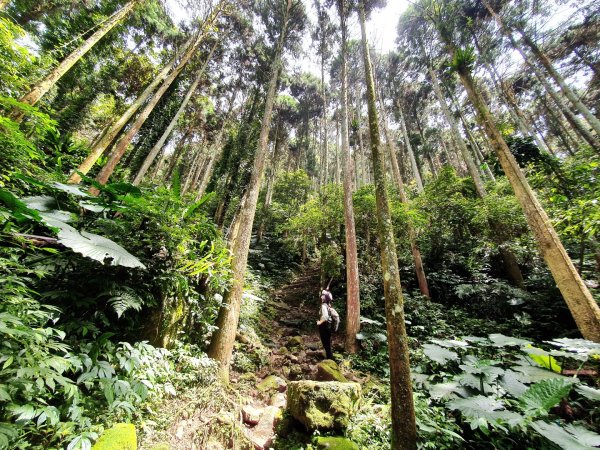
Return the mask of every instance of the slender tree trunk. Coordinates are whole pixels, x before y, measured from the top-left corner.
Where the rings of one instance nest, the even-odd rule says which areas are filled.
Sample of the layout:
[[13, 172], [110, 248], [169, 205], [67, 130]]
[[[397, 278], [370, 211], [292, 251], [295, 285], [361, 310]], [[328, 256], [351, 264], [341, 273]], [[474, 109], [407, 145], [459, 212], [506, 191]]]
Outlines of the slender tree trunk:
[[579, 98], [577, 94], [569, 87], [562, 76], [558, 72], [545, 54], [540, 49], [532, 39], [522, 30], [518, 30], [524, 43], [529, 47], [532, 52], [554, 80], [560, 88], [563, 93], [571, 103], [577, 112], [578, 111], [582, 115], [595, 132], [597, 136], [600, 136], [600, 122], [589, 109]]
[[201, 166], [201, 161], [203, 164], [203, 153], [201, 148], [196, 148], [196, 154], [192, 158], [192, 162], [186, 175], [185, 180], [182, 186], [181, 191], [182, 195], [186, 194], [189, 190], [195, 178], [197, 173]]
[[256, 240], [258, 244], [262, 240], [266, 225], [266, 214], [271, 205], [274, 185], [277, 172], [277, 168], [281, 145], [281, 140], [280, 133], [281, 123], [279, 119], [276, 126], [273, 154], [270, 166], [267, 170], [267, 184], [264, 202], [262, 208], [262, 215], [260, 223], [258, 227], [257, 236]]
[[399, 114], [400, 118], [400, 122], [402, 133], [404, 138], [405, 144], [409, 157], [413, 173], [414, 178], [417, 185], [418, 192], [422, 192], [424, 188], [423, 189], [423, 184], [416, 159], [416, 156], [411, 145], [408, 134], [405, 119], [400, 105], [397, 105], [397, 110]]
[[[128, 108], [125, 112], [110, 128], [96, 144], [92, 148], [91, 152], [79, 166], [77, 170], [85, 175], [89, 172], [96, 162], [108, 148], [124, 127], [138, 110], [150, 97], [159, 85], [168, 75], [171, 70], [179, 59], [179, 55], [176, 55], [162, 70], [154, 80], [146, 88], [142, 93]], [[81, 178], [79, 174], [75, 172], [70, 176], [68, 183], [76, 184], [81, 182]], [[193, 41], [193, 38], [186, 42], [180, 53], [184, 55]]]
[[[140, 0], [132, 0], [102, 23], [97, 31], [90, 36], [82, 45], [70, 54], [42, 80], [35, 85], [29, 92], [20, 99], [20, 102], [30, 105], [35, 105], [56, 83], [62, 76], [66, 73], [99, 41], [123, 19], [129, 14]], [[20, 118], [23, 117], [21, 112]]]
[[402, 294], [392, 221], [385, 182], [385, 174], [376, 105], [376, 98], [372, 67], [366, 38], [364, 5], [363, 0], [359, 3], [363, 53], [368, 99], [370, 139], [373, 163], [378, 221], [378, 231], [380, 243], [382, 264], [390, 371], [392, 432], [391, 449], [416, 450], [417, 436], [410, 369], [408, 339], [405, 328], [403, 295]]
[[102, 168], [95, 179], [101, 184], [106, 184], [131, 142], [163, 96], [190, 60], [201, 41], [203, 40], [204, 34], [200, 34], [194, 43], [170, 75], [165, 79], [163, 83], [154, 95], [146, 105], [131, 127], [127, 132], [119, 141], [109, 156], [107, 162]]
[[166, 181], [170, 179], [185, 148], [187, 140], [191, 136], [192, 132], [192, 128], [189, 128], [179, 141], [175, 148], [175, 149], [170, 158], [169, 163], [163, 177], [163, 180]]
[[484, 187], [483, 182], [467, 147], [461, 136], [455, 119], [449, 109], [441, 90], [437, 76], [432, 67], [429, 67], [428, 69], [436, 97], [441, 108], [442, 112], [450, 126], [453, 138], [456, 145], [459, 149], [463, 159], [467, 166], [468, 171], [475, 185], [476, 190], [480, 198], [484, 198], [487, 194]]
[[211, 58], [218, 44], [218, 41], [212, 48], [210, 53], [204, 63], [196, 78], [190, 87], [179, 108], [157, 143], [153, 147], [145, 159], [142, 165], [138, 171], [132, 182], [133, 185], [139, 185], [158, 154], [164, 145], [166, 141], [177, 124], [180, 117], [186, 109], [187, 105], [204, 75], [207, 65]]
[[275, 53], [271, 69], [271, 77], [268, 87], [262, 124], [251, 177], [246, 194], [241, 205], [239, 223], [232, 248], [233, 256], [232, 264], [233, 272], [233, 283], [230, 289], [226, 294], [219, 312], [216, 325], [217, 329], [213, 335], [208, 352], [209, 356], [219, 362], [221, 378], [227, 382], [229, 375], [229, 365], [238, 324], [244, 280], [252, 230], [260, 186], [263, 173], [268, 146], [268, 138], [283, 50], [291, 10], [294, 5], [292, 0], [288, 0], [283, 25]]
[[347, 55], [348, 51], [347, 42], [347, 20], [346, 1], [342, 0], [338, 5], [339, 10], [341, 33], [341, 89], [340, 93], [342, 146], [344, 169], [344, 178], [343, 182], [344, 194], [344, 210], [346, 253], [347, 303], [345, 350], [349, 353], [356, 353], [358, 349], [356, 336], [360, 329], [360, 297], [358, 263], [356, 234], [352, 195], [353, 191], [351, 175], [351, 159], [349, 141], [348, 100]]
[[336, 184], [340, 184], [340, 163], [339, 152], [340, 154], [339, 141], [340, 127], [339, 122], [340, 121], [336, 120], [336, 142], [335, 169], [335, 182]]
[[[381, 104], [382, 118], [382, 122], [384, 129], [384, 135], [386, 140], [386, 144], [389, 154], [394, 181], [398, 188], [401, 202], [408, 206], [408, 199], [405, 190], [404, 184], [401, 175], [397, 157], [397, 152], [387, 124], [387, 120], [384, 107]], [[415, 271], [420, 291], [425, 297], [430, 298], [430, 293], [420, 251], [417, 242], [417, 236], [413, 225], [409, 220], [406, 225], [408, 230], [409, 240], [414, 263], [415, 265]]]
[[[486, 133], [491, 144], [524, 212], [526, 218], [537, 242], [541, 252], [553, 276], [555, 281], [565, 300], [583, 337], [596, 342], [600, 342], [600, 309], [580, 277], [562, 244], [548, 217], [525, 178], [509, 148], [495, 124], [491, 113], [477, 89], [468, 68], [460, 66], [458, 73], [470, 100], [478, 114], [478, 118]], [[452, 57], [456, 54], [456, 46], [440, 32], [442, 38], [446, 44]]]

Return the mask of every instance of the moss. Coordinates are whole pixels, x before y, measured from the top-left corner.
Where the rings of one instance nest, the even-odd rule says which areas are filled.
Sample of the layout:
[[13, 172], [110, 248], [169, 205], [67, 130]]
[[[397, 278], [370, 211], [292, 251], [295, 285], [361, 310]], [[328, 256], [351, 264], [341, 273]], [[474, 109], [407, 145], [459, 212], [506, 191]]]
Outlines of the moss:
[[322, 382], [304, 380], [290, 383], [288, 391], [288, 409], [295, 419], [302, 423], [309, 430], [343, 429], [347, 427], [351, 416], [357, 411], [361, 396], [361, 389], [358, 383]]
[[170, 445], [165, 443], [161, 443], [151, 447], [151, 449], [149, 450], [170, 450]]
[[281, 378], [274, 375], [269, 375], [264, 379], [257, 385], [257, 389], [262, 392], [279, 391], [285, 385], [285, 381]]
[[286, 347], [291, 348], [300, 347], [304, 346], [304, 342], [302, 337], [300, 336], [295, 336], [290, 338], [286, 344]]
[[92, 450], [137, 450], [137, 439], [135, 427], [133, 424], [119, 423], [104, 432], [96, 443], [92, 448]]
[[329, 381], [348, 382], [348, 380], [341, 372], [336, 362], [332, 360], [324, 360], [317, 365], [317, 374], [316, 379], [320, 381]]
[[317, 437], [314, 443], [317, 450], [323, 449], [334, 450], [360, 450], [357, 444], [346, 438], [342, 437]]

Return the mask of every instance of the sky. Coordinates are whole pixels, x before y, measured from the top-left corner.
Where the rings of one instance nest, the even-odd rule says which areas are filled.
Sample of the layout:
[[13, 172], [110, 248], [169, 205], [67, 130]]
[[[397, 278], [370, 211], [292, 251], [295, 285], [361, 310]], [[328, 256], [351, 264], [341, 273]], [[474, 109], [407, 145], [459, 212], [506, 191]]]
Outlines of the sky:
[[[374, 11], [370, 19], [367, 24], [367, 30], [368, 38], [372, 46], [382, 53], [387, 53], [395, 47], [396, 29], [400, 16], [408, 6], [408, 0], [388, 0], [387, 7]], [[177, 22], [188, 17], [185, 10], [179, 5], [178, 0], [164, 0], [171, 12], [173, 19]], [[355, 13], [349, 22], [350, 34], [351, 39], [360, 39], [360, 29], [358, 23], [357, 15]], [[311, 0], [305, 0], [308, 11], [313, 11]], [[310, 64], [312, 72], [316, 65], [316, 61]], [[337, 23], [337, 15], [331, 18]]]

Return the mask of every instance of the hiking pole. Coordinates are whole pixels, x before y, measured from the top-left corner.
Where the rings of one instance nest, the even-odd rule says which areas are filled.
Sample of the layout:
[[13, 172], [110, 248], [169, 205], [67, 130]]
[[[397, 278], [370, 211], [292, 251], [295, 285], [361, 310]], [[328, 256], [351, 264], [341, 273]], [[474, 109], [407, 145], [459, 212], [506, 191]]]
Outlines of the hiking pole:
[[326, 288], [326, 290], [329, 290], [331, 282], [332, 282], [333, 278], [332, 276], [331, 279], [330, 279], [328, 284]]

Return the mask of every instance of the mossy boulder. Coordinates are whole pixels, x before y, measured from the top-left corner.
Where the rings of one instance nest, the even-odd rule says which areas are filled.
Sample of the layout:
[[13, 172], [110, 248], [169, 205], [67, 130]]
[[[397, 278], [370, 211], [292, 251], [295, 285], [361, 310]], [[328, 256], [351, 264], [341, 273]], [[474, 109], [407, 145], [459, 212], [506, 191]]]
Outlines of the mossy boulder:
[[286, 344], [287, 349], [288, 348], [294, 348], [303, 347], [304, 345], [304, 341], [302, 337], [300, 336], [294, 336], [290, 338]]
[[291, 415], [309, 430], [316, 430], [345, 429], [348, 425], [349, 420], [357, 411], [361, 397], [361, 386], [357, 383], [345, 383], [332, 381], [326, 382], [304, 380], [291, 382], [288, 387], [287, 399], [288, 403], [287, 408]]
[[360, 450], [357, 444], [346, 438], [342, 437], [320, 437], [322, 436], [316, 438], [314, 444], [317, 450], [325, 449], [332, 450]]
[[287, 387], [286, 381], [281, 378], [274, 375], [270, 375], [265, 378], [257, 385], [257, 389], [262, 392], [275, 392], [273, 391], [284, 392]]
[[137, 439], [135, 426], [133, 424], [119, 423], [108, 429], [104, 432], [96, 443], [92, 448], [92, 450], [137, 450]]
[[348, 380], [341, 372], [339, 367], [335, 361], [331, 360], [325, 360], [317, 364], [317, 369], [316, 380], [321, 381], [329, 381], [348, 382]]

